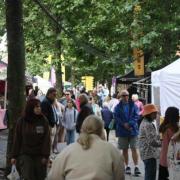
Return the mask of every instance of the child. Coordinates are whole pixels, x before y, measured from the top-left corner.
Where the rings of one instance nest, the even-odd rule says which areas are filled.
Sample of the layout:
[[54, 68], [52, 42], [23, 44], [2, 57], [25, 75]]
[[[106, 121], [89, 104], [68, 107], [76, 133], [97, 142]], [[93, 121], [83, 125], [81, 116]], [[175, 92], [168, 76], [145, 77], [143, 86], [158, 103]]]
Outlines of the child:
[[109, 133], [111, 129], [109, 129], [109, 126], [113, 118], [113, 113], [109, 110], [108, 105], [107, 101], [106, 103], [105, 101], [103, 104], [103, 107], [101, 111], [102, 117], [103, 122], [104, 120], [104, 129], [106, 130], [107, 140], [108, 142], [109, 138]]
[[89, 104], [91, 104], [94, 114], [99, 117], [102, 118], [101, 115], [101, 111], [99, 106], [95, 101], [93, 97], [90, 97], [89, 100]]
[[169, 143], [173, 135], [178, 131], [179, 113], [179, 109], [175, 107], [168, 107], [168, 108], [165, 113], [165, 117], [163, 122], [160, 126], [160, 130], [159, 128], [160, 133], [162, 133], [163, 140], [162, 141], [162, 146], [160, 156], [159, 174], [159, 180], [168, 180], [169, 175], [168, 168], [167, 159], [167, 155]]
[[157, 159], [159, 155], [157, 149], [157, 148], [161, 146], [160, 138], [159, 137], [156, 132], [156, 128], [153, 122], [156, 118], [157, 114], [157, 109], [155, 105], [151, 104], [148, 104], [144, 106], [144, 110], [143, 115], [144, 118], [140, 126], [139, 145], [140, 155], [142, 160], [143, 160], [145, 167], [145, 180], [155, 180], [156, 178], [156, 171], [157, 167], [156, 160]]
[[74, 105], [75, 107], [74, 101], [71, 99], [67, 101], [67, 105], [65, 109], [63, 117], [62, 124], [65, 127], [66, 131], [66, 137], [67, 145], [71, 144], [71, 143], [75, 142], [75, 129], [76, 123], [78, 112], [75, 108]]

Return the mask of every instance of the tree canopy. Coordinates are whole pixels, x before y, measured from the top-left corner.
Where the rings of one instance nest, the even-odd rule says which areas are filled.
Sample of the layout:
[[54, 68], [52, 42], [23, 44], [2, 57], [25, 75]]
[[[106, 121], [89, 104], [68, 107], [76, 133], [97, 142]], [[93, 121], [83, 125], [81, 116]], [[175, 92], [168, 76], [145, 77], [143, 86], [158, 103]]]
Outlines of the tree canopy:
[[[49, 13], [54, 16], [62, 29], [62, 32], [58, 35], [55, 30], [57, 24], [44, 13], [37, 3], [37, 0], [24, 0], [24, 24], [25, 36], [26, 54], [27, 70], [33, 74], [41, 74], [50, 68], [46, 58], [51, 54], [54, 56], [57, 50], [54, 46], [57, 39], [61, 41], [62, 53], [65, 59], [64, 63], [71, 68], [74, 77], [77, 79], [84, 75], [91, 75], [95, 76], [96, 80], [100, 80], [111, 79], [113, 75], [123, 74], [127, 70], [132, 68], [133, 57], [132, 52], [133, 48], [138, 48], [144, 50], [146, 65], [153, 68], [162, 67], [169, 63], [175, 59], [175, 53], [179, 44], [180, 30], [180, 8], [178, 4], [178, 0], [153, 0], [149, 1], [135, 0], [101, 0], [97, 1], [93, 0], [70, 0], [66, 1], [62, 0], [39, 0], [48, 10]], [[53, 58], [54, 66], [59, 59]], [[0, 23], [1, 27], [3, 23], [2, 17]], [[0, 33], [4, 30], [1, 28]]]

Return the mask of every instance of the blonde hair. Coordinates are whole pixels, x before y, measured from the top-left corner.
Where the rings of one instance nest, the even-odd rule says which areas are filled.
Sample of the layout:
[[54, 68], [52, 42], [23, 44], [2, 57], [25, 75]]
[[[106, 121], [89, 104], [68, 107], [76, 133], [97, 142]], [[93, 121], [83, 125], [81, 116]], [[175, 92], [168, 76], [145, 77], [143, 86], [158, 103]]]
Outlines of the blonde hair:
[[103, 105], [103, 107], [109, 107], [108, 104], [108, 102], [104, 102]]
[[92, 134], [93, 134], [97, 135], [103, 139], [105, 139], [105, 137], [103, 129], [104, 125], [103, 122], [98, 116], [94, 115], [91, 115], [87, 117], [84, 121], [81, 128], [81, 133], [77, 141], [82, 147], [82, 148], [86, 150], [90, 148], [92, 141]]
[[132, 100], [135, 101], [137, 101], [139, 99], [137, 94], [133, 94], [132, 96]]

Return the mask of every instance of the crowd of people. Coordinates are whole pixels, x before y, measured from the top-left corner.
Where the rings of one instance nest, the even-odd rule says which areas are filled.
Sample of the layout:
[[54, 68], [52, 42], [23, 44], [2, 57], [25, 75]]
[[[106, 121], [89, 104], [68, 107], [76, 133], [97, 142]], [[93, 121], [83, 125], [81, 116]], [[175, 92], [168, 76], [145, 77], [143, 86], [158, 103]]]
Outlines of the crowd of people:
[[[58, 154], [56, 158], [53, 162], [48, 177], [49, 180], [68, 179], [88, 180], [92, 179], [113, 180], [125, 180], [125, 174], [132, 175], [132, 168], [129, 163], [129, 148], [131, 151], [134, 165], [133, 174], [138, 177], [141, 174], [139, 166], [139, 150], [141, 159], [144, 163], [145, 171], [145, 180], [155, 180], [157, 175], [157, 169], [159, 169], [158, 180], [167, 180], [172, 177], [175, 179], [175, 175], [180, 174], [180, 146], [178, 150], [180, 138], [179, 121], [179, 110], [175, 107], [169, 107], [166, 111], [163, 123], [159, 127], [156, 122], [157, 118], [158, 110], [156, 106], [152, 104], [148, 104], [144, 105], [139, 99], [137, 94], [130, 96], [128, 90], [123, 90], [111, 97], [107, 89], [101, 87], [97, 90], [87, 93], [83, 90], [74, 92], [71, 90], [65, 90], [63, 98], [57, 99], [57, 92], [55, 88], [50, 88], [44, 98], [40, 100], [34, 96], [27, 97], [27, 101], [24, 113], [17, 122], [12, 151], [12, 156], [11, 163], [16, 164], [22, 178], [26, 180], [44, 180], [47, 175], [47, 167], [50, 162], [49, 158], [52, 153]], [[109, 133], [114, 128], [118, 143], [118, 147], [113, 146], [109, 141]], [[68, 146], [60, 153], [57, 144], [61, 142], [66, 142]], [[157, 168], [157, 160], [160, 155], [160, 161], [159, 168]], [[169, 173], [170, 167], [173, 174]]]

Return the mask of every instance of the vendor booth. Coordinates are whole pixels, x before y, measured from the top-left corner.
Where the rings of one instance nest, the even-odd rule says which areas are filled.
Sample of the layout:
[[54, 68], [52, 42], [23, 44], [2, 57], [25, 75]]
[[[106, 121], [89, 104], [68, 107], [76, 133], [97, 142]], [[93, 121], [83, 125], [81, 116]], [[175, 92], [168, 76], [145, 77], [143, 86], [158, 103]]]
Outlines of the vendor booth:
[[144, 76], [136, 76], [134, 75], [134, 71], [128, 72], [130, 73], [123, 75], [125, 76], [120, 76], [116, 77], [116, 92], [120, 92], [123, 89], [127, 89], [129, 92], [131, 98], [132, 93], [133, 94], [138, 94], [140, 98], [143, 102], [143, 103], [147, 103], [151, 101], [150, 100], [151, 96], [149, 92], [151, 92], [150, 89], [150, 87], [145, 84], [151, 83], [150, 82], [151, 72], [150, 70], [146, 70]]
[[53, 87], [50, 81], [47, 80], [42, 78], [43, 77], [41, 77], [37, 75], [35, 76], [34, 77], [34, 81], [38, 87], [42, 92], [44, 94], [46, 94], [49, 88], [52, 87]]
[[153, 103], [159, 106], [160, 108], [161, 115], [164, 116], [165, 114], [166, 109], [170, 106], [174, 106], [178, 108], [180, 108], [180, 57], [179, 59], [170, 64], [162, 69], [152, 72], [151, 76], [152, 88], [152, 103]]
[[0, 130], [8, 128], [7, 127], [7, 118], [6, 109], [7, 93], [7, 83], [6, 76], [7, 68], [7, 64], [5, 62], [1, 61], [0, 62]]
[[[7, 68], [8, 64], [4, 61], [1, 61], [0, 59], [0, 130], [8, 128], [7, 127], [7, 115], [6, 111], [7, 105]], [[26, 80], [26, 86], [27, 86], [31, 84], [32, 84], [32, 78], [27, 72], [25, 76]]]

